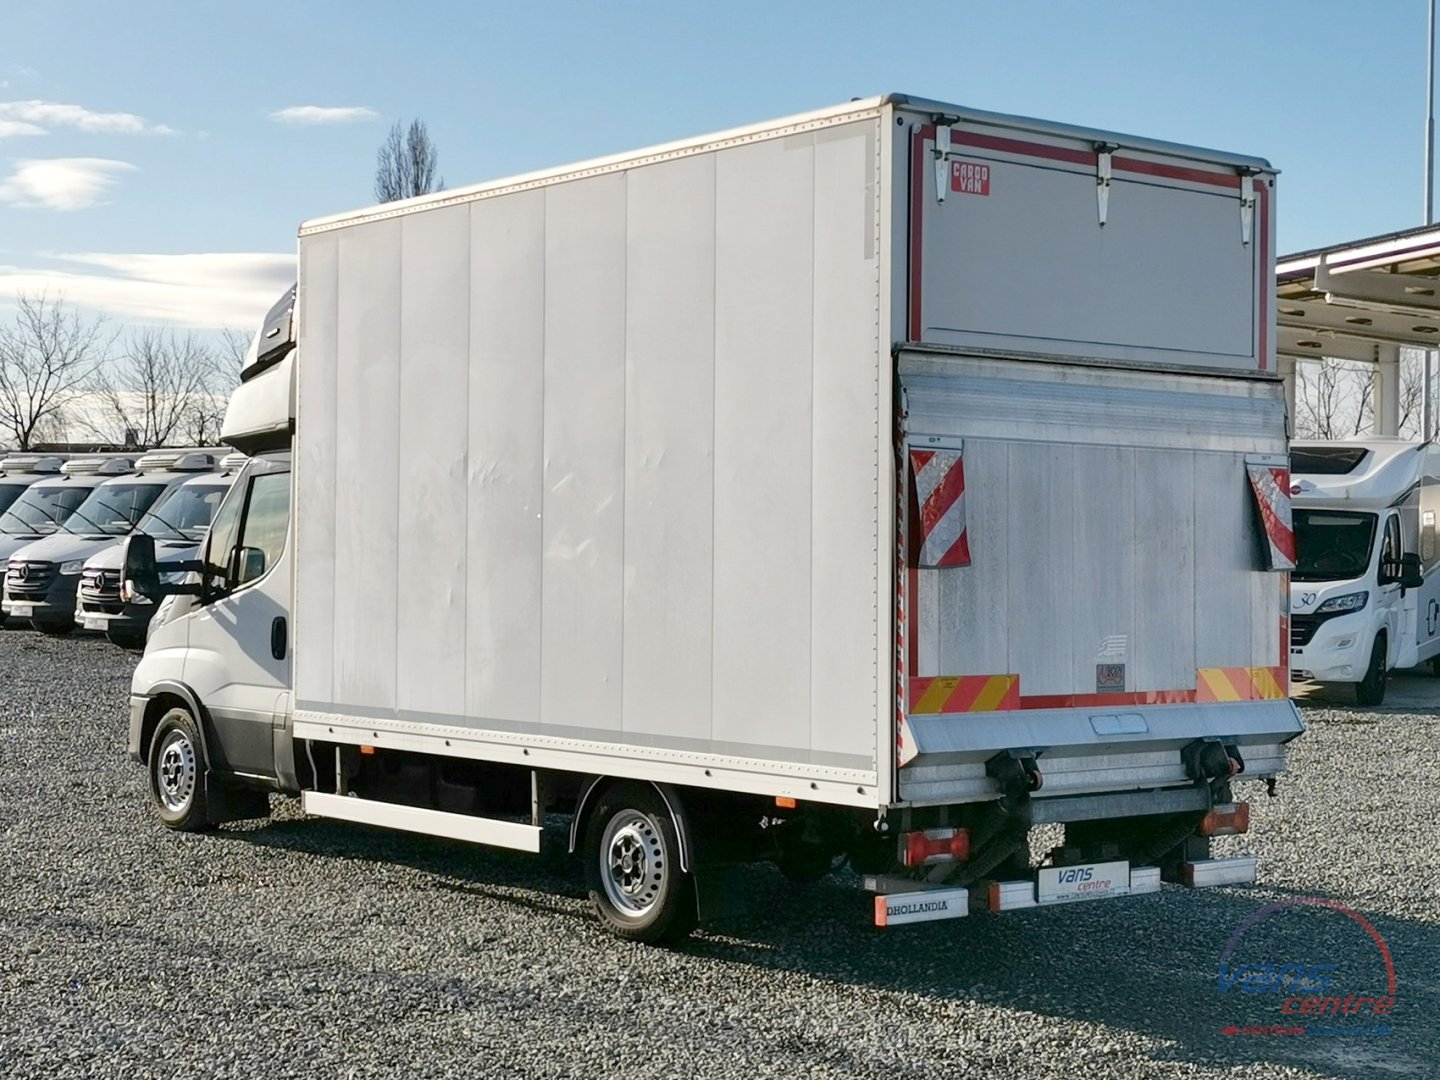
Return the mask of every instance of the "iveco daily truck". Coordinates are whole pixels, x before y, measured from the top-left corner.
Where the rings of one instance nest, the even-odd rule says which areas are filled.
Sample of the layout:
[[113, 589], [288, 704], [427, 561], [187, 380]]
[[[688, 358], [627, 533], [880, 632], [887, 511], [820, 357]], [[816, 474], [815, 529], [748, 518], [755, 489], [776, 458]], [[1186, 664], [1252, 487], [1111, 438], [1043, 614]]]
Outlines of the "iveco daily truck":
[[57, 531], [12, 553], [4, 583], [3, 610], [11, 617], [28, 617], [33, 627], [51, 636], [74, 632], [78, 585], [85, 562], [92, 555], [119, 544], [121, 538], [133, 531], [141, 518], [171, 490], [201, 472], [215, 469], [217, 458], [211, 451], [188, 449], [160, 449], [147, 452], [134, 462], [134, 474], [104, 480], [72, 511]]
[[8, 561], [20, 550], [61, 530], [69, 516], [89, 497], [95, 487], [104, 481], [127, 474], [132, 470], [133, 458], [114, 455], [89, 455], [64, 461], [59, 467], [59, 474], [42, 478], [31, 484], [0, 515], [0, 572], [0, 620], [0, 626], [8, 621], [8, 609], [4, 603], [4, 595], [8, 580]]
[[[184, 565], [193, 562], [215, 512], [246, 456], [233, 452], [223, 457], [215, 471], [193, 475], [170, 488], [137, 523], [136, 530], [155, 538], [160, 587], [180, 583], [189, 574]], [[84, 561], [79, 580], [74, 620], [82, 629], [103, 631], [110, 642], [125, 649], [138, 649], [144, 645], [147, 627], [157, 608], [156, 600], [138, 596], [129, 604], [120, 600], [122, 548], [118, 543], [106, 547]]]
[[1440, 449], [1430, 443], [1375, 438], [1359, 441], [1293, 443], [1291, 450], [1293, 516], [1298, 562], [1291, 576], [1291, 666], [1293, 675], [1321, 682], [1353, 684], [1360, 705], [1382, 704], [1390, 669], [1411, 667], [1440, 658], [1440, 574], [1436, 574], [1436, 515], [1440, 510]]
[[[1192, 885], [1251, 880], [1252, 858], [1209, 858], [1209, 837], [1248, 827], [1236, 779], [1275, 777], [1302, 725], [1287, 696], [1288, 570], [1293, 558], [1284, 397], [1273, 350], [1274, 170], [1260, 159], [891, 96], [306, 223], [300, 229], [298, 290], [267, 318], [229, 406], [223, 440], [252, 455], [209, 530], [197, 577], [153, 627], [132, 685], [130, 751], [146, 768], [158, 817], [174, 829], [267, 812], [264, 792], [299, 793], [309, 814], [536, 852], [550, 812], [565, 815], [600, 918], [619, 935], [651, 941], [681, 935], [752, 865], [770, 859], [795, 878], [823, 876], [842, 856], [861, 872], [880, 925], [1155, 891], [1165, 877]], [[127, 591], [157, 589], [152, 540], [132, 536], [125, 558]], [[1063, 822], [1064, 844], [1031, 853], [1033, 827]], [[1174, 266], [1185, 267], [1187, 303], [1169, 292]]]

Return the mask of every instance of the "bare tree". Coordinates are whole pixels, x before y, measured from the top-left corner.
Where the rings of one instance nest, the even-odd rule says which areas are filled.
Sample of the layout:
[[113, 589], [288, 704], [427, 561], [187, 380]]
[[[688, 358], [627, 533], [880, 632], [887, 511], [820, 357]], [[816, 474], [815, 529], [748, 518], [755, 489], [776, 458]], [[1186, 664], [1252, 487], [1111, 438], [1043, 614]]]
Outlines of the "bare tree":
[[219, 341], [209, 353], [203, 371], [202, 390], [193, 397], [181, 423], [182, 434], [188, 444], [199, 446], [215, 445], [218, 441], [230, 393], [238, 383], [250, 337], [235, 329], [222, 330]]
[[1303, 438], [1318, 439], [1330, 439], [1338, 437], [1342, 428], [1342, 414], [1346, 411], [1340, 369], [1332, 360], [1322, 359], [1316, 363], [1296, 364], [1296, 435]]
[[147, 327], [134, 330], [129, 337], [123, 354], [96, 373], [89, 387], [95, 403], [90, 423], [96, 435], [110, 442], [146, 447], [163, 446], [186, 434], [187, 419], [196, 408], [204, 408], [209, 395], [215, 358], [213, 350], [193, 334], [180, 335], [174, 331]]
[[374, 190], [376, 200], [383, 203], [430, 193], [444, 188], [443, 180], [437, 176], [438, 153], [423, 122], [415, 118], [406, 130], [397, 120], [378, 151]]
[[1406, 349], [1401, 351], [1399, 362], [1399, 431], [1402, 436], [1419, 439], [1420, 432], [1424, 383], [1424, 351]]
[[0, 429], [8, 432], [20, 449], [29, 449], [38, 432], [56, 421], [64, 407], [83, 391], [104, 363], [113, 340], [103, 318], [86, 319], [67, 308], [62, 297], [52, 301], [43, 293], [38, 296], [22, 293], [16, 296], [16, 311], [12, 325], [0, 326]]

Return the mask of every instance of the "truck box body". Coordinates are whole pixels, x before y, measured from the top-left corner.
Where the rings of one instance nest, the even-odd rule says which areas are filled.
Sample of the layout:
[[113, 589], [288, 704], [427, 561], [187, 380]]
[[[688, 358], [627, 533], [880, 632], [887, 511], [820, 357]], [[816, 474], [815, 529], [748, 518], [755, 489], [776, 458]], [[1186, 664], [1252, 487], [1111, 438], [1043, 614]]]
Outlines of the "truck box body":
[[[1286, 576], [1265, 567], [1266, 510], [1252, 488], [1256, 469], [1284, 469], [1284, 395], [1272, 361], [1273, 171], [1261, 161], [891, 97], [309, 223], [301, 229], [296, 404], [295, 736], [866, 807], [995, 799], [1002, 790], [985, 763], [1015, 748], [1040, 753], [1047, 797], [1190, 785], [1180, 751], [1202, 737], [1240, 746], [1254, 776], [1283, 769], [1283, 743], [1302, 729], [1286, 693]], [[1186, 267], [1185, 304], [1169, 291], [1165, 270]]]

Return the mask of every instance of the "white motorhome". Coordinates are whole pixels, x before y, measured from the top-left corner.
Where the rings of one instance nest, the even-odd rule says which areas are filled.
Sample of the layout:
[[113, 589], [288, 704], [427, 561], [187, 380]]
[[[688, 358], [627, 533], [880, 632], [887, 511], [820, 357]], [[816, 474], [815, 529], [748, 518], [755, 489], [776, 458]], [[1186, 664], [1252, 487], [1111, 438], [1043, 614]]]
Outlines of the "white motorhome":
[[[267, 317], [227, 412], [223, 439], [252, 456], [210, 528], [195, 584], [157, 616], [132, 684], [130, 742], [162, 822], [180, 830], [267, 811], [265, 791], [299, 792], [310, 814], [537, 852], [548, 812], [566, 813], [600, 918], [619, 935], [650, 941], [679, 936], [721, 895], [712, 870], [772, 860], [793, 877], [819, 877], [842, 855], [863, 873], [880, 925], [1155, 891], [1163, 877], [1196, 886], [1254, 879], [1253, 858], [1210, 859], [1209, 837], [1247, 828], [1233, 778], [1275, 778], [1302, 723], [1287, 694], [1287, 563], [1275, 539], [1289, 524], [1284, 397], [1273, 354], [1274, 171], [1263, 160], [887, 95], [779, 121], [310, 222], [300, 228], [299, 289]], [[137, 535], [125, 551], [126, 591], [158, 590], [152, 540]], [[1031, 856], [1031, 827], [1063, 822], [1065, 845]], [[1166, 284], [1176, 253], [1184, 253], [1188, 299], [1177, 308]]]
[[1325, 683], [1351, 683], [1361, 705], [1382, 704], [1389, 670], [1434, 662], [1440, 655], [1440, 575], [1434, 572], [1440, 557], [1436, 550], [1436, 516], [1440, 509], [1440, 447], [1430, 443], [1376, 438], [1352, 441], [1300, 441], [1291, 445], [1291, 488], [1297, 565], [1291, 575], [1291, 666], [1293, 675]]

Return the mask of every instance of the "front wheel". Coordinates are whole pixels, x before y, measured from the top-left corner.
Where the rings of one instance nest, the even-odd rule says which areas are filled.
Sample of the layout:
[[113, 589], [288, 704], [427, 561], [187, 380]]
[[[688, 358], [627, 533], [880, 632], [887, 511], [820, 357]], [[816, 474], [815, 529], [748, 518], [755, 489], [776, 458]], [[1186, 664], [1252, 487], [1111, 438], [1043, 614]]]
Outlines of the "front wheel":
[[680, 940], [696, 925], [696, 906], [693, 877], [681, 870], [678, 837], [668, 809], [652, 789], [639, 784], [620, 784], [607, 789], [589, 820], [583, 849], [589, 897], [606, 929], [625, 939], [650, 943]]
[[194, 719], [186, 708], [176, 707], [166, 712], [157, 726], [151, 741], [148, 765], [151, 796], [159, 818], [169, 828], [179, 831], [195, 832], [207, 828], [204, 770], [200, 741]]
[[32, 618], [31, 622], [32, 628], [48, 636], [66, 636], [76, 631], [76, 625], [73, 620], [61, 621], [43, 621]]
[[1377, 706], [1383, 703], [1386, 689], [1387, 673], [1386, 668], [1387, 654], [1387, 644], [1385, 634], [1379, 634], [1375, 639], [1366, 673], [1360, 682], [1356, 684], [1356, 697], [1358, 704], [1366, 706]]

